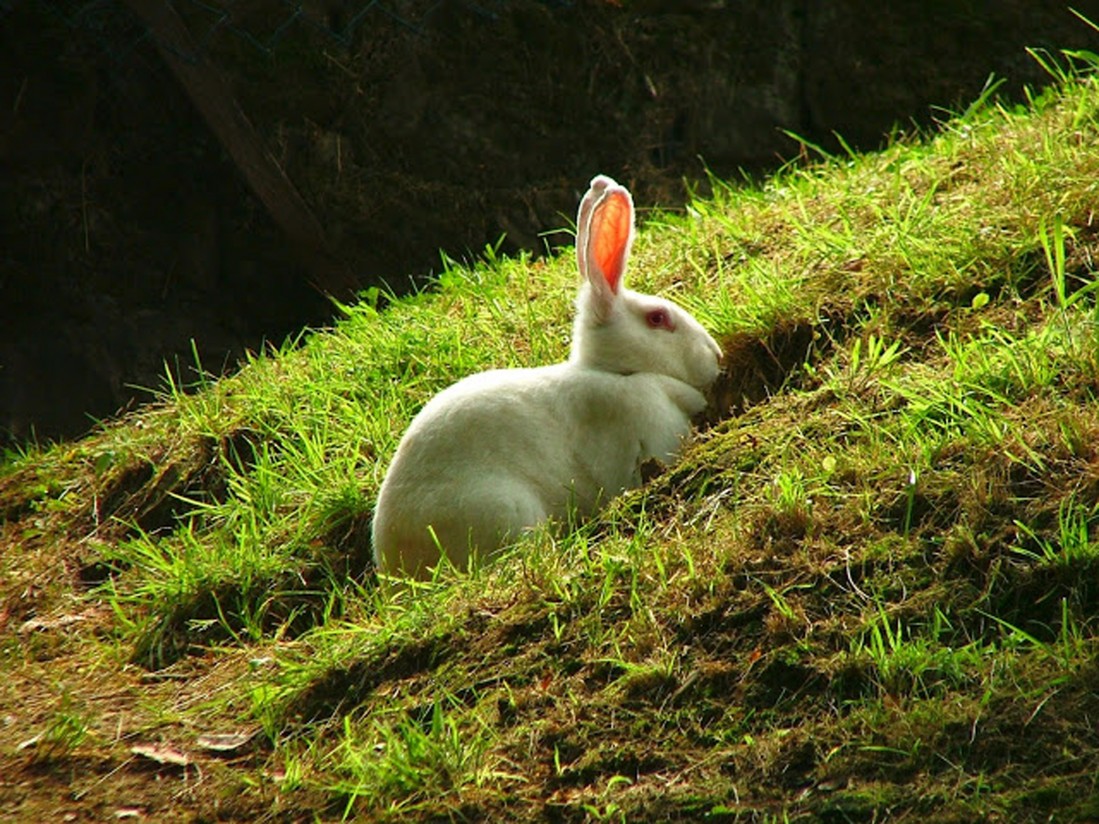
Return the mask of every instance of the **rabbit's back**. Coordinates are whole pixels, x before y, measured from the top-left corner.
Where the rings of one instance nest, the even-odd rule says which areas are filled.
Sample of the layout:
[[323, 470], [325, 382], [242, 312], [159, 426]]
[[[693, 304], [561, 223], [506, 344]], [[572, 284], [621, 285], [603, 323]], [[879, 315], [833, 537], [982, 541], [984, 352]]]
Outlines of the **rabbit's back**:
[[422, 575], [438, 561], [440, 544], [457, 566], [465, 566], [471, 545], [486, 553], [549, 518], [564, 519], [572, 506], [580, 516], [592, 513], [602, 501], [640, 483], [640, 464], [650, 458], [667, 459], [690, 429], [690, 416], [705, 404], [698, 391], [674, 379], [648, 374], [614, 375], [565, 364], [532, 369], [499, 370], [475, 374], [444, 390], [425, 406], [402, 439], [379, 494], [373, 529], [375, 555], [379, 568], [388, 573]]

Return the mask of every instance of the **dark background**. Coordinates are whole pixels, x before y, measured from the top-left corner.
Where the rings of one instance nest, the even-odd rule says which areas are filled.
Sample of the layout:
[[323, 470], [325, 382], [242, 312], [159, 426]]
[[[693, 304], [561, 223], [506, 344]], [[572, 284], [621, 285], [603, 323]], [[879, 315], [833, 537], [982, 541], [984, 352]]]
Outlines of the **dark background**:
[[[590, 176], [603, 171], [631, 186], [640, 205], [682, 203], [685, 181], [705, 192], [706, 168], [723, 177], [767, 171], [800, 151], [785, 129], [832, 149], [838, 132], [851, 146], [873, 150], [896, 125], [910, 131], [973, 101], [994, 72], [1006, 100], [1021, 100], [1023, 87], [1051, 81], [1024, 49], [1099, 48], [1099, 35], [1060, 3], [1019, 0], [819, 3], [814, 0], [632, 2], [625, 0], [430, 2], [234, 0], [0, 0], [0, 443], [79, 435], [97, 418], [113, 414], [163, 385], [166, 364], [183, 382], [193, 379], [192, 339], [207, 372], [230, 370], [241, 354], [335, 316], [318, 285], [347, 295], [347, 286], [407, 288], [411, 278], [438, 270], [440, 248], [453, 257], [468, 257], [505, 234], [504, 251], [537, 250], [560, 241]], [[244, 171], [249, 165], [285, 171], [286, 185], [262, 199]], [[227, 138], [204, 105], [220, 101], [242, 115]], [[166, 7], [188, 36], [181, 41], [148, 21]], [[1099, 19], [1099, 1], [1073, 5], [1091, 19]]]

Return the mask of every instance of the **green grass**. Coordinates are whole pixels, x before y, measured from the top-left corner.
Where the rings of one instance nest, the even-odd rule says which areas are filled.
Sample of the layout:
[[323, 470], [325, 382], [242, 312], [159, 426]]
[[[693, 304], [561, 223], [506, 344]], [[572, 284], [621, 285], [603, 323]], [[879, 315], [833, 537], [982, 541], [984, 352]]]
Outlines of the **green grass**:
[[[900, 139], [881, 152], [790, 165], [757, 187], [722, 183], [678, 212], [651, 214], [633, 255], [633, 286], [670, 295], [688, 305], [724, 345], [726, 365], [704, 426], [680, 462], [572, 531], [541, 530], [488, 567], [388, 594], [377, 589], [370, 566], [369, 518], [383, 471], [405, 426], [428, 397], [460, 376], [485, 368], [546, 363], [565, 358], [576, 275], [572, 260], [500, 259], [491, 247], [476, 267], [448, 263], [434, 290], [403, 299], [347, 305], [337, 326], [253, 356], [235, 377], [166, 390], [164, 400], [76, 442], [11, 454], [0, 472], [0, 642], [4, 671], [0, 799], [22, 816], [112, 815], [124, 796], [151, 818], [375, 820], [1086, 821], [1099, 817], [1099, 749], [1093, 722], [1099, 711], [1099, 309], [1095, 287], [1099, 239], [1099, 88], [1080, 53], [1073, 69], [1042, 55], [1058, 86], [1010, 109], [988, 94], [930, 135]], [[202, 735], [245, 731], [251, 743], [226, 755], [204, 749]], [[188, 754], [184, 767], [148, 758], [147, 743]]]

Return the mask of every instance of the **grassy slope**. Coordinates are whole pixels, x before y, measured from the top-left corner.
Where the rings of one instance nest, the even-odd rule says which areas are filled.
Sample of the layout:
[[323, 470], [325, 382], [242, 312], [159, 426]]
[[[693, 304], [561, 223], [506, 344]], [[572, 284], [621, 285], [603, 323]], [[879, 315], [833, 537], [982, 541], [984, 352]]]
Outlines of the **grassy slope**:
[[[539, 535], [474, 578], [442, 581], [410, 597], [379, 597], [367, 568], [370, 507], [383, 467], [416, 407], [456, 376], [484, 367], [548, 362], [564, 357], [575, 274], [571, 262], [497, 261], [445, 273], [439, 291], [379, 311], [356, 305], [336, 330], [313, 335], [302, 348], [260, 356], [237, 376], [170, 399], [80, 441], [14, 458], [0, 476], [0, 655], [0, 807], [20, 819], [105, 818], [134, 809], [149, 817], [336, 819], [346, 814], [416, 818], [608, 820], [1093, 820], [1099, 816], [1099, 669], [1095, 639], [1099, 589], [1099, 328], [1093, 284], [1099, 173], [1099, 85], [1075, 79], [1022, 113], [978, 106], [930, 139], [780, 174], [759, 189], [721, 191], [678, 216], [659, 215], [638, 240], [633, 282], [684, 300], [724, 343], [728, 362], [711, 421], [681, 462], [574, 535]], [[244, 733], [219, 753], [205, 735]]]

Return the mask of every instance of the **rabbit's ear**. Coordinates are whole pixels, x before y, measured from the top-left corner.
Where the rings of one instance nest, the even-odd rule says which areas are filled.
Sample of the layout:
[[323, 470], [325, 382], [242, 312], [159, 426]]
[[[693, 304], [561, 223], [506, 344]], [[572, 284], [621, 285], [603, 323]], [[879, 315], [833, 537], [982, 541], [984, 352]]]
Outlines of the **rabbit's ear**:
[[603, 187], [597, 187], [596, 183], [601, 179], [597, 177], [592, 182], [591, 186], [582, 199], [578, 209], [576, 242], [577, 262], [581, 276], [584, 280], [588, 280], [588, 256], [586, 252], [589, 245], [591, 212], [593, 207], [603, 192]]
[[632, 242], [634, 214], [632, 199], [628, 191], [608, 178], [600, 176], [593, 180], [591, 188], [581, 203], [578, 219], [578, 263], [581, 273], [591, 285], [594, 310], [602, 321], [609, 317], [621, 284]]

